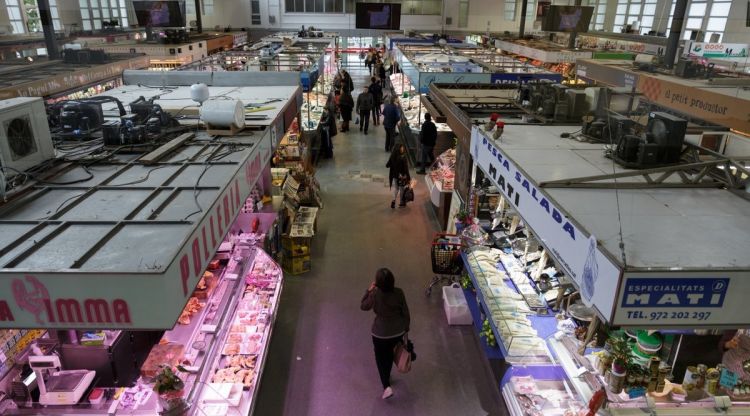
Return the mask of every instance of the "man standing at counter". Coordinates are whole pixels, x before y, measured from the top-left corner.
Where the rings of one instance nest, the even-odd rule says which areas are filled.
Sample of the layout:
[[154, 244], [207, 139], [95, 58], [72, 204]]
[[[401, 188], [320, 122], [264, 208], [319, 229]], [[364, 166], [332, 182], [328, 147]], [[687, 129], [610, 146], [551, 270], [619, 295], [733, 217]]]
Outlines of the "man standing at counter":
[[434, 161], [433, 153], [437, 138], [437, 130], [435, 125], [431, 120], [431, 115], [426, 112], [424, 116], [425, 120], [420, 131], [421, 155], [421, 167], [417, 174], [425, 174], [425, 171], [430, 164]]

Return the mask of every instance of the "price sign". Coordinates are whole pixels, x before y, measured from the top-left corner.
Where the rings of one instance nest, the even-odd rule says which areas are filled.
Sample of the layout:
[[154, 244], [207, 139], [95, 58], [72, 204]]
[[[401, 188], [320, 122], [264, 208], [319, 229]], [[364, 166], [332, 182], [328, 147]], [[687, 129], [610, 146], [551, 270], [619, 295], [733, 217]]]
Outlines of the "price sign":
[[732, 389], [738, 382], [738, 375], [726, 369], [722, 369], [720, 376], [719, 384], [723, 387], [728, 389]]

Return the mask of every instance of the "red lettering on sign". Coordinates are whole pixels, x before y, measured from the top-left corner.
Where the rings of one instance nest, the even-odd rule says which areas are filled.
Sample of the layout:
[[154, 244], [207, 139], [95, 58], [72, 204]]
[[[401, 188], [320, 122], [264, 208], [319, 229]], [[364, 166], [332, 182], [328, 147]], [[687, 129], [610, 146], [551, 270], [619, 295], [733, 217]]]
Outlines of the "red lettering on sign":
[[210, 221], [210, 231], [212, 243], [212, 248], [215, 248], [216, 246], [215, 230], [214, 225], [214, 219], [212, 215], [209, 219]]
[[207, 244], [206, 229], [205, 224], [202, 228], [202, 238], [204, 249], [205, 261], [208, 261], [210, 255]]
[[224, 217], [225, 227], [227, 227], [228, 228], [230, 224], [231, 218], [229, 202], [229, 195], [225, 194], [223, 198]]
[[203, 271], [202, 266], [200, 250], [198, 237], [193, 239], [192, 248], [192, 253], [194, 270], [196, 275], [199, 275]]
[[239, 180], [235, 179], [234, 185], [235, 193], [234, 191], [235, 199], [235, 210], [239, 209], [241, 205], [240, 197], [239, 184]]
[[51, 323], [55, 323], [56, 321], [54, 310], [52, 308], [51, 302], [49, 298], [47, 298], [43, 300], [44, 306], [47, 314], [48, 320]]
[[84, 306], [86, 313], [86, 318], [89, 323], [111, 323], [111, 319], [109, 311], [109, 307], [108, 303], [104, 300], [100, 299], [88, 299], [84, 302]]
[[180, 260], [180, 266], [181, 278], [182, 282], [183, 296], [187, 296], [188, 292], [188, 288], [187, 283], [190, 277], [190, 273], [189, 260], [187, 255], [185, 253]]
[[131, 324], [131, 318], [130, 318], [128, 305], [126, 301], [121, 299], [115, 299], [112, 304], [115, 320], [115, 322], [120, 323], [124, 323]]
[[0, 301], [0, 321], [15, 321], [14, 317], [11, 310], [10, 309], [8, 303], [5, 301]]
[[216, 215], [216, 219], [218, 234], [218, 240], [221, 240], [224, 234], [222, 226], [221, 207], [221, 203], [217, 204], [215, 213]]
[[55, 303], [57, 315], [61, 323], [78, 323], [83, 322], [80, 305], [75, 299], [57, 299]]

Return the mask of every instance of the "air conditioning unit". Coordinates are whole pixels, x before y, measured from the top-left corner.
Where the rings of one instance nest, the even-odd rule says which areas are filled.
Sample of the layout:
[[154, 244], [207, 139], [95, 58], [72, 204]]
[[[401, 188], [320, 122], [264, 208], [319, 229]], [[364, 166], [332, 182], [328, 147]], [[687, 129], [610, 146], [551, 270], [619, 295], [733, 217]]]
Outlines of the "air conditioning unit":
[[45, 161], [56, 157], [49, 129], [45, 107], [43, 100], [38, 97], [19, 97], [0, 101], [0, 166], [8, 177], [13, 176], [19, 172], [25, 171]]

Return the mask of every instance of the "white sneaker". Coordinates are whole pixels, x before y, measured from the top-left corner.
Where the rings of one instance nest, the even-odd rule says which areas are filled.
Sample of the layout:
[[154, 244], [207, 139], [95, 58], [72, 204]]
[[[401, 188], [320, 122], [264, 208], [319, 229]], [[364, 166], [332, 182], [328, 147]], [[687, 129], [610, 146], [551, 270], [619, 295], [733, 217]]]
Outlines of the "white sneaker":
[[386, 399], [392, 396], [393, 395], [393, 391], [391, 387], [386, 387], [388, 388], [385, 388], [382, 395], [382, 399]]

